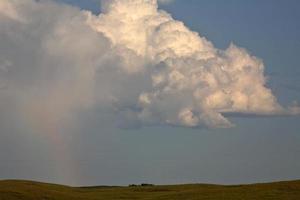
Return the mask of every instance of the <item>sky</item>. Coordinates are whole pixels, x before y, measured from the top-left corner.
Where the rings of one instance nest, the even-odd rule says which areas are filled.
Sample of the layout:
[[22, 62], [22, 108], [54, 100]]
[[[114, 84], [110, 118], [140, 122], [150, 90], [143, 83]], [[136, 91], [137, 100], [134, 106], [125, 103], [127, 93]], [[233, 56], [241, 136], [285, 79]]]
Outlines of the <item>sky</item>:
[[[73, 185], [123, 185], [143, 183], [166, 184], [193, 183], [237, 184], [296, 179], [300, 179], [300, 126], [299, 108], [296, 101], [300, 101], [300, 73], [298, 61], [300, 46], [299, 0], [258, 1], [176, 0], [159, 3], [158, 7], [169, 13], [158, 12], [153, 5], [142, 0], [133, 0], [137, 6], [128, 6], [128, 0], [111, 1], [100, 9], [100, 2], [96, 0], [83, 1], [75, 0], [39, 1], [4, 1], [0, 5], [0, 148], [0, 179], [26, 179]], [[199, 71], [198, 77], [191, 76]], [[212, 76], [218, 81], [210, 81]], [[248, 104], [244, 103], [246, 94]]]

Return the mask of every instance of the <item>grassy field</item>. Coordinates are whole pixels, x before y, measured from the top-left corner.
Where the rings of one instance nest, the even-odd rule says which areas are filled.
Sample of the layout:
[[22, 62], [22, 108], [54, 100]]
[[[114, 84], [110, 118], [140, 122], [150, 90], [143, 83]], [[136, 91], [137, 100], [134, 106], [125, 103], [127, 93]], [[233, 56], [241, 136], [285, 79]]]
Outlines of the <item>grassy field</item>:
[[260, 184], [231, 186], [209, 185], [201, 184], [185, 185], [163, 186], [146, 186], [124, 187], [93, 187], [77, 188], [58, 185], [26, 181], [0, 181], [0, 200], [153, 200], [224, 200], [300, 200], [300, 181], [294, 181]]

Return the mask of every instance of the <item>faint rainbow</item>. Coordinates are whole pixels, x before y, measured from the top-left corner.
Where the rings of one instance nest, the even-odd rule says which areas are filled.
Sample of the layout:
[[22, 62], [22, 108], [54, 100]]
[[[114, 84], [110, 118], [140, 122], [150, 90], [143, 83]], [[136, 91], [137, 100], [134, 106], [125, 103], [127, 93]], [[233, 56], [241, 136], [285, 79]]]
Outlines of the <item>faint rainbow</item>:
[[22, 109], [23, 116], [22, 120], [26, 127], [33, 135], [38, 134], [42, 134], [46, 136], [52, 152], [50, 152], [52, 157], [50, 159], [52, 163], [51, 170], [53, 167], [55, 175], [53, 175], [59, 182], [73, 185], [77, 185], [80, 178], [76, 165], [69, 150], [68, 144], [64, 140], [63, 135], [64, 128], [69, 128], [64, 126], [67, 122], [63, 120], [64, 113], [64, 109], [59, 110], [59, 107], [54, 107], [50, 105], [46, 102], [40, 101], [35, 100], [25, 104]]

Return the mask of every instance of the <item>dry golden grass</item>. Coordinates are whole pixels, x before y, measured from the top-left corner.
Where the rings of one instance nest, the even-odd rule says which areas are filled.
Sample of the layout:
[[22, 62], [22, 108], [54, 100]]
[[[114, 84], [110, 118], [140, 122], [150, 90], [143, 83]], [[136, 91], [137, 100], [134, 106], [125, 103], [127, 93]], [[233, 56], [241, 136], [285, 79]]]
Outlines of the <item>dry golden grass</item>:
[[72, 187], [27, 181], [0, 181], [0, 200], [153, 200], [233, 200], [300, 200], [300, 181], [295, 181], [271, 183], [247, 185], [227, 186], [198, 184], [166, 186], [147, 186], [125, 187], [86, 187], [84, 188]]

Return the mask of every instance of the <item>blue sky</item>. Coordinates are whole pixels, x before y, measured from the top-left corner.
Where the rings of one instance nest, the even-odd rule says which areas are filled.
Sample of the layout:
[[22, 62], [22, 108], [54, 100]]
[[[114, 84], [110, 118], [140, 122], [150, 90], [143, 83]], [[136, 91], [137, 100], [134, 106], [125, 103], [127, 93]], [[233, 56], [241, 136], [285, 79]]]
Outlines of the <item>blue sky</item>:
[[[288, 117], [284, 116], [270, 117], [232, 117], [231, 120], [238, 126], [227, 129], [205, 129], [159, 126], [151, 127], [145, 127], [135, 130], [125, 130], [114, 127], [105, 128], [98, 123], [98, 110], [85, 115], [86, 125], [81, 129], [75, 130], [72, 135], [63, 135], [76, 166], [78, 177], [73, 180], [53, 176], [50, 171], [55, 167], [51, 160], [44, 158], [51, 152], [51, 148], [43, 136], [33, 136], [29, 138], [17, 133], [5, 136], [5, 141], [11, 141], [0, 148], [0, 158], [9, 157], [3, 151], [9, 152], [10, 159], [1, 165], [0, 178], [18, 178], [85, 185], [123, 185], [146, 182], [160, 184], [194, 183], [199, 182], [228, 184], [247, 183], [295, 179], [300, 179], [300, 116]], [[217, 47], [223, 49], [227, 48], [231, 42], [247, 49], [254, 55], [262, 59], [266, 68], [265, 74], [269, 77], [268, 85], [279, 100], [284, 105], [288, 105], [294, 100], [300, 101], [300, 68], [298, 60], [300, 56], [300, 11], [300, 0], [253, 0], [249, 1], [231, 0], [226, 1], [216, 0], [176, 0], [172, 3], [160, 7], [171, 13], [174, 18], [184, 22], [190, 28], [211, 41]], [[70, 4], [99, 13], [99, 2], [95, 0], [60, 0]], [[14, 138], [22, 139], [22, 144], [17, 143]]]
[[[194, 182], [226, 183], [241, 183], [300, 178], [300, 161], [299, 157], [300, 149], [300, 117], [290, 117], [254, 118], [233, 118], [234, 122], [238, 124], [237, 128], [214, 130], [205, 130], [163, 127], [147, 128], [135, 131], [125, 131], [117, 130], [113, 133], [119, 142], [120, 152], [113, 152], [122, 157], [129, 166], [123, 165], [122, 161], [111, 161], [112, 163], [116, 162], [123, 166], [122, 169], [115, 169], [118, 173], [129, 172], [130, 176], [123, 175], [123, 180], [144, 181], [159, 183]], [[160, 7], [171, 13], [174, 18], [184, 22], [189, 27], [212, 41], [216, 47], [224, 49], [232, 42], [246, 49], [264, 61], [266, 69], [266, 74], [269, 78], [269, 84], [275, 94], [283, 104], [287, 104], [294, 100], [300, 99], [300, 69], [298, 60], [300, 55], [300, 42], [299, 38], [300, 32], [300, 2], [296, 0], [285, 1], [281, 0], [253, 0], [249, 1], [231, 0], [226, 1], [216, 0], [177, 0], [171, 4]], [[98, 3], [85, 1], [68, 0], [68, 2], [98, 12]], [[111, 178], [107, 177], [108, 183]]]

